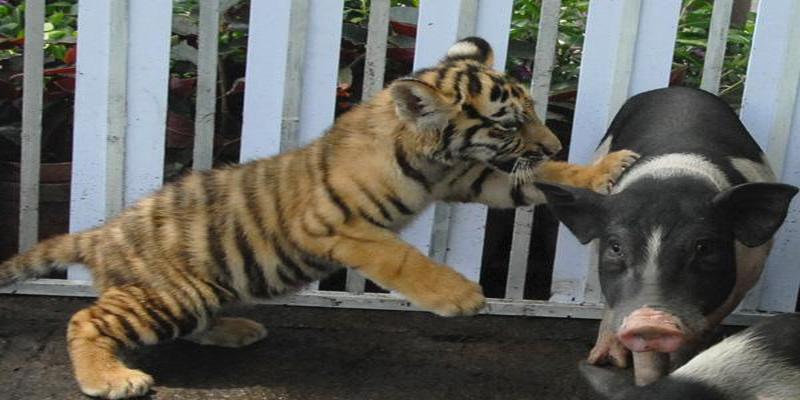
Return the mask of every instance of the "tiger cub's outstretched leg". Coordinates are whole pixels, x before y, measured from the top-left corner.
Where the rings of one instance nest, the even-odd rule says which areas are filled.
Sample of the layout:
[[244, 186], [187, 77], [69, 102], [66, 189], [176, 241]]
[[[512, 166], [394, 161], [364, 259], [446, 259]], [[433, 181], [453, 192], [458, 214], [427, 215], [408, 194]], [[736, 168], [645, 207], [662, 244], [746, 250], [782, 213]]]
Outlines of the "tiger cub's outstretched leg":
[[242, 318], [221, 317], [213, 321], [207, 329], [195, 333], [184, 338], [185, 339], [203, 345], [209, 345], [234, 348], [243, 347], [259, 341], [267, 336], [267, 330], [259, 323], [248, 319]]
[[102, 294], [95, 304], [76, 313], [70, 320], [67, 335], [68, 349], [75, 371], [76, 378], [83, 392], [88, 395], [112, 399], [140, 396], [148, 392], [153, 383], [153, 378], [142, 371], [128, 368], [119, 357], [119, 352], [125, 348], [130, 349], [144, 345], [150, 345], [185, 335], [205, 327], [210, 316], [216, 309], [208, 299], [203, 298], [200, 291], [176, 296], [154, 294], [136, 287], [110, 288]]

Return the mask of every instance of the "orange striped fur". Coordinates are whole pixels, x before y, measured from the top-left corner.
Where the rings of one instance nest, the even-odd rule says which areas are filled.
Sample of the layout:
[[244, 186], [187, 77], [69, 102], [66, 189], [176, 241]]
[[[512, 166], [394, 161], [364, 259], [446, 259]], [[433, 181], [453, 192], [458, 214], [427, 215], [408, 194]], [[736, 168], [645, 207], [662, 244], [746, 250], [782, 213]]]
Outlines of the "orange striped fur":
[[591, 167], [548, 161], [562, 146], [535, 115], [531, 99], [522, 87], [490, 68], [492, 51], [483, 39], [469, 38], [456, 44], [438, 66], [397, 81], [373, 99], [343, 115], [324, 136], [303, 148], [241, 165], [193, 173], [147, 197], [101, 227], [48, 240], [0, 265], [0, 285], [45, 273], [52, 268], [76, 262], [88, 265], [100, 296], [95, 304], [73, 315], [68, 327], [68, 345], [78, 383], [85, 394], [119, 399], [146, 393], [154, 381], [142, 371], [129, 369], [117, 356], [120, 350], [182, 337], [202, 344], [239, 347], [264, 338], [267, 330], [255, 321], [214, 317], [225, 303], [272, 297], [295, 291], [345, 266], [356, 270], [383, 287], [397, 291], [420, 307], [444, 316], [474, 314], [485, 305], [480, 286], [446, 266], [436, 263], [394, 234], [434, 200], [480, 202], [493, 207], [512, 207], [543, 202], [543, 196], [531, 184], [534, 178], [602, 190], [636, 158], [631, 152], [613, 153]]

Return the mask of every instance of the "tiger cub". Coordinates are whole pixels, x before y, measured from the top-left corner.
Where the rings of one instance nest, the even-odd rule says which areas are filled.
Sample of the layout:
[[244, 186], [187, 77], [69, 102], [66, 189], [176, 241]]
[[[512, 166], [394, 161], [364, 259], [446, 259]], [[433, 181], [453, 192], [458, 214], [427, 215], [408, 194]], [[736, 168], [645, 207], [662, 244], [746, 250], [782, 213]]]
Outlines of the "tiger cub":
[[154, 382], [150, 375], [127, 367], [119, 358], [118, 351], [181, 337], [201, 344], [234, 347], [246, 346], [265, 337], [267, 329], [252, 320], [214, 317], [224, 304], [268, 298], [294, 291], [343, 267], [352, 268], [382, 286], [402, 294], [415, 305], [443, 316], [475, 314], [485, 303], [480, 286], [442, 264], [436, 263], [402, 240], [394, 233], [435, 200], [484, 203], [492, 207], [515, 207], [543, 202], [543, 196], [531, 183], [534, 179], [603, 190], [637, 157], [628, 151], [613, 153], [590, 167], [548, 160], [562, 148], [558, 140], [534, 114], [532, 100], [522, 87], [491, 67], [494, 58], [490, 46], [481, 38], [468, 38], [456, 43], [437, 66], [416, 72], [412, 77], [397, 80], [374, 98], [340, 117], [325, 135], [303, 148], [241, 165], [193, 173], [143, 199], [100, 227], [47, 240], [0, 265], [0, 285], [44, 274], [52, 268], [78, 262], [89, 266], [99, 298], [93, 305], [76, 313], [70, 320], [67, 335], [69, 352], [80, 388], [88, 395], [116, 399], [145, 394]]

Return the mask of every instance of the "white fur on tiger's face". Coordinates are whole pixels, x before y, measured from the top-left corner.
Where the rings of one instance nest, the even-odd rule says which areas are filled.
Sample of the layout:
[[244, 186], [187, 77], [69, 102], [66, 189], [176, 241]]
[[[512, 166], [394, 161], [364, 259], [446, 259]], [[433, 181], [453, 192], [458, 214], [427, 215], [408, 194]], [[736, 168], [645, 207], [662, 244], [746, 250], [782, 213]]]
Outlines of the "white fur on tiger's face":
[[533, 100], [523, 87], [505, 74], [492, 69], [494, 57], [490, 46], [482, 39], [473, 37], [464, 39], [451, 48], [446, 57], [437, 66], [416, 72], [413, 77], [396, 81], [389, 87], [396, 102], [398, 115], [402, 119], [408, 121], [411, 128], [421, 135], [428, 135], [427, 142], [430, 155], [440, 161], [452, 165], [462, 161], [480, 161], [496, 170], [512, 174], [514, 182], [532, 182], [535, 167], [561, 150], [561, 144], [557, 138], [541, 121], [535, 113]]

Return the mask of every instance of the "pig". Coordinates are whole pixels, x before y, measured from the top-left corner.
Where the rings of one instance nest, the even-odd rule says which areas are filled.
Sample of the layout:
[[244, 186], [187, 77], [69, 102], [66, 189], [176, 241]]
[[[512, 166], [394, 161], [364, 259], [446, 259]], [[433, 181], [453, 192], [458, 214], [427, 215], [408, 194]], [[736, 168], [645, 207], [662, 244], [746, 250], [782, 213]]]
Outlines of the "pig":
[[800, 399], [800, 314], [784, 314], [769, 318], [719, 343], [698, 355], [669, 375], [654, 383], [641, 387], [634, 386], [622, 374], [584, 363], [580, 367], [583, 376], [594, 390], [602, 399], [617, 400], [777, 400]]
[[630, 98], [616, 115], [598, 149], [599, 155], [618, 149], [630, 149], [641, 156], [613, 185], [606, 195], [576, 188], [544, 183], [535, 185], [545, 194], [549, 210], [584, 244], [597, 240], [599, 280], [606, 306], [597, 341], [588, 361], [593, 364], [609, 363], [625, 368], [632, 350], [637, 383], [646, 384], [665, 374], [682, 354], [692, 355], [697, 343], [730, 314], [759, 278], [771, 245], [771, 238], [786, 217], [789, 205], [797, 190], [794, 186], [778, 183], [761, 150], [730, 107], [715, 95], [696, 89], [674, 87], [645, 92]]

